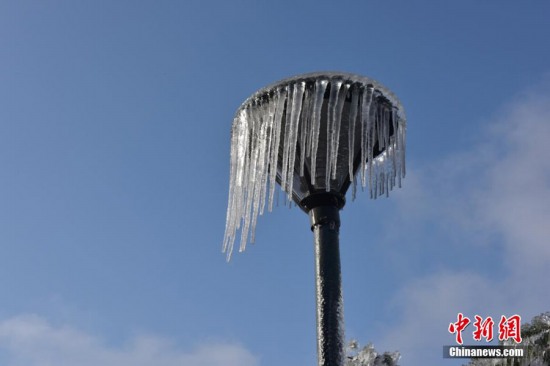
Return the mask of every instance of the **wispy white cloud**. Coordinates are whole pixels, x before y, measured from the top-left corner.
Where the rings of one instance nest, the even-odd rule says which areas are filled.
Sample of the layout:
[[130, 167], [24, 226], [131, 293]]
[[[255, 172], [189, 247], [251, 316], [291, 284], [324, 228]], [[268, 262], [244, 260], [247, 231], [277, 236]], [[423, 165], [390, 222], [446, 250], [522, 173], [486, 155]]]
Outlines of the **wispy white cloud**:
[[539, 90], [539, 93], [528, 95], [527, 99], [504, 110], [499, 119], [503, 122], [498, 127], [496, 134], [500, 137], [507, 148], [496, 157], [487, 174], [488, 187], [478, 199], [478, 211], [487, 222], [501, 232], [507, 252], [510, 269], [517, 272], [521, 266], [537, 267], [546, 266], [547, 270], [550, 257], [550, 224], [550, 142], [550, 91]]
[[[430, 228], [454, 227], [454, 233], [449, 232], [449, 243], [457, 235], [463, 240], [463, 255], [475, 255], [477, 249], [490, 247], [494, 254], [486, 258], [487, 269], [465, 267], [455, 271], [436, 271], [424, 277], [411, 279], [396, 295], [394, 300], [401, 320], [396, 327], [388, 329], [379, 345], [387, 349], [399, 349], [403, 354], [402, 363], [406, 365], [436, 364], [441, 362], [441, 345], [453, 343], [453, 336], [447, 332], [447, 325], [456, 318], [457, 313], [498, 317], [503, 314], [520, 313], [526, 322], [535, 314], [549, 310], [550, 294], [547, 290], [547, 279], [550, 267], [550, 82], [521, 95], [497, 114], [477, 143], [466, 152], [456, 154], [417, 170], [406, 184], [413, 183], [406, 193], [396, 195], [403, 225], [407, 227], [421, 227], [415, 235], [430, 241]], [[489, 272], [489, 267], [501, 274], [497, 276]], [[427, 222], [431, 225], [420, 225]]]
[[117, 366], [125, 365], [140, 366], [255, 366], [259, 364], [257, 358], [239, 344], [221, 343], [204, 344], [191, 350], [182, 350], [168, 340], [154, 336], [143, 336], [137, 337], [120, 347], [112, 347], [105, 344], [101, 339], [69, 326], [54, 326], [45, 319], [35, 315], [23, 315], [5, 320], [0, 323], [0, 359], [4, 366]]

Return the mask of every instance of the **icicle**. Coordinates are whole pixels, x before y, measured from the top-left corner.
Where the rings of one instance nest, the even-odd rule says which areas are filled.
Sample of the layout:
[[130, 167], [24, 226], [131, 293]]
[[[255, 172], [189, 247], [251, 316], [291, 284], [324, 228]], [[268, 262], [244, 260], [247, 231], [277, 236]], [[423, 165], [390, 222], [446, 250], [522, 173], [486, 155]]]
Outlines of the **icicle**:
[[283, 150], [282, 165], [281, 169], [282, 171], [280, 184], [283, 191], [287, 192], [287, 183], [289, 172], [288, 163], [289, 159], [289, 155], [291, 132], [292, 128], [289, 126], [291, 119], [291, 107], [292, 95], [294, 92], [294, 87], [290, 87], [288, 91], [288, 98], [286, 99], [285, 120], [285, 126], [283, 142]]
[[235, 237], [236, 225], [234, 224], [235, 220], [239, 215], [235, 215], [237, 208], [236, 201], [238, 197], [238, 194], [236, 186], [236, 180], [239, 161], [238, 153], [239, 139], [240, 135], [238, 131], [241, 125], [239, 119], [235, 118], [233, 125], [231, 140], [230, 165], [230, 181], [229, 192], [228, 207], [226, 217], [226, 225], [225, 229], [226, 235], [223, 244], [223, 251], [228, 253], [228, 259], [231, 255], [233, 244]]
[[276, 185], [277, 167], [279, 151], [281, 130], [282, 120], [287, 92], [287, 88], [277, 89], [276, 99], [273, 103], [275, 106], [275, 111], [273, 123], [273, 140], [272, 154], [270, 158], [270, 189], [268, 207], [269, 211], [272, 211], [273, 205], [274, 190]]
[[289, 200], [292, 200], [293, 178], [293, 174], [296, 156], [296, 149], [299, 125], [300, 115], [302, 108], [302, 100], [305, 88], [305, 82], [301, 81], [293, 85], [292, 101], [290, 119], [290, 123], [286, 125], [290, 130], [290, 134], [288, 142], [289, 143], [288, 170], [287, 177], [288, 181], [286, 185]]
[[325, 181], [325, 189], [328, 193], [330, 191], [331, 167], [333, 166], [332, 161], [334, 160], [333, 147], [333, 140], [335, 132], [335, 122], [337, 118], [336, 113], [337, 115], [336, 105], [337, 107], [338, 95], [342, 84], [342, 80], [332, 80], [331, 85], [328, 106], [328, 111], [329, 117], [327, 123], [327, 141]]
[[265, 112], [265, 106], [261, 105], [256, 112], [261, 112], [261, 115], [255, 115], [257, 121], [262, 121], [259, 131], [256, 158], [257, 158], [256, 167], [257, 173], [253, 188], [253, 197], [251, 225], [251, 236], [250, 241], [252, 244], [255, 240], [255, 229], [258, 213], [261, 209], [260, 206], [262, 203], [262, 196], [265, 196], [266, 184], [267, 168], [266, 157], [268, 141], [267, 138], [267, 131], [269, 124], [263, 120], [270, 117]]
[[262, 184], [261, 182], [263, 188], [261, 194], [260, 201], [260, 210], [259, 214], [263, 216], [266, 200], [269, 175], [269, 171], [271, 164], [272, 158], [271, 158], [273, 146], [273, 129], [274, 121], [275, 103], [271, 101], [264, 106], [264, 112], [267, 116], [266, 137], [267, 150], [265, 154], [265, 170], [263, 175]]
[[[395, 187], [396, 175], [398, 174], [397, 157], [396, 152], [397, 154], [396, 147], [397, 140], [396, 138], [398, 129], [397, 122], [397, 117], [396, 113], [395, 108], [392, 108], [391, 113], [391, 117], [392, 127], [394, 134], [392, 138], [389, 138], [390, 142], [388, 148], [388, 152], [391, 158], [391, 162], [392, 174], [390, 175], [392, 180], [391, 184], [391, 188]], [[400, 186], [400, 180], [399, 183]]]
[[[250, 229], [251, 217], [251, 211], [254, 194], [253, 184], [256, 178], [257, 172], [256, 168], [258, 149], [257, 150], [258, 139], [252, 138], [250, 141], [250, 145], [247, 162], [245, 170], [248, 176], [248, 180], [244, 180], [245, 184], [243, 189], [245, 193], [246, 199], [244, 206], [244, 218], [243, 220], [244, 224], [241, 233], [241, 241], [239, 249], [239, 253], [243, 251], [245, 247]], [[252, 127], [251, 136], [255, 138], [256, 134], [257, 124], [253, 117], [255, 106], [254, 105], [247, 109], [247, 117], [253, 122]]]
[[363, 96], [361, 112], [361, 160], [360, 167], [362, 188], [366, 186], [366, 177], [367, 161], [372, 165], [372, 161], [368, 155], [371, 146], [370, 142], [371, 120], [370, 114], [371, 112], [370, 108], [372, 103], [373, 91], [374, 89], [372, 85], [368, 85], [363, 92]]
[[312, 106], [310, 94], [311, 94], [311, 90], [306, 88], [304, 96], [304, 102], [302, 116], [302, 123], [300, 129], [300, 154], [299, 171], [300, 177], [303, 177], [305, 172], [306, 152], [308, 149], [308, 143], [310, 140], [311, 132], [310, 134], [311, 112], [311, 106]]
[[398, 146], [400, 154], [400, 161], [401, 177], [405, 177], [406, 171], [405, 157], [406, 147], [405, 132], [406, 134], [406, 122], [405, 120], [400, 118], [398, 113], [399, 123], [398, 132], [397, 136], [398, 140]]
[[354, 201], [356, 197], [357, 187], [357, 174], [356, 174], [351, 177], [353, 177], [352, 180], [353, 180], [352, 185], [352, 201]]
[[335, 107], [335, 116], [333, 129], [334, 133], [332, 137], [331, 155], [331, 159], [332, 169], [331, 179], [336, 180], [338, 152], [339, 148], [340, 133], [341, 127], [341, 121], [344, 104], [347, 96], [350, 85], [345, 83], [341, 88], [339, 94], [338, 101]]
[[227, 222], [226, 235], [223, 247], [223, 251], [227, 253], [227, 259], [229, 260], [232, 254], [236, 231], [240, 226], [240, 219], [242, 216], [244, 207], [244, 187], [245, 183], [244, 179], [247, 161], [246, 157], [249, 138], [248, 120], [246, 117], [246, 110], [241, 110], [235, 119], [233, 124], [231, 150], [230, 185], [230, 192], [227, 216]]
[[328, 80], [322, 79], [316, 81], [315, 86], [315, 93], [313, 105], [312, 116], [311, 146], [311, 184], [314, 185], [316, 184], [316, 176], [317, 158], [318, 142], [320, 130], [320, 126], [322, 106], [326, 89], [328, 84]]
[[[352, 90], [351, 104], [350, 109], [348, 133], [348, 158], [349, 178], [354, 180], [353, 192], [355, 192], [356, 187], [355, 184], [356, 182], [354, 178], [354, 161], [355, 157], [354, 155], [355, 133], [355, 129], [357, 116], [359, 95], [359, 90], [357, 87], [353, 87]], [[355, 194], [352, 195], [355, 197]]]
[[378, 127], [378, 121], [380, 104], [378, 98], [379, 97], [378, 92], [374, 91], [373, 90], [372, 103], [369, 113], [367, 131], [368, 129], [367, 144], [367, 161], [369, 162], [368, 177], [368, 182], [370, 197], [374, 199], [378, 197], [379, 187], [379, 167], [383, 160], [383, 154], [375, 158], [373, 150], [378, 141], [377, 135]]

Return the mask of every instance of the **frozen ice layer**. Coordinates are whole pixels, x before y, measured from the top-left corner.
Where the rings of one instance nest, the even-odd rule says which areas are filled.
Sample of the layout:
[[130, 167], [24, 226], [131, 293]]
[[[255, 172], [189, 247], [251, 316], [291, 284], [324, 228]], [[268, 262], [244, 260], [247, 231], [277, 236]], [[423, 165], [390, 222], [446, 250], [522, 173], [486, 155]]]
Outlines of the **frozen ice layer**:
[[344, 195], [351, 184], [355, 195], [357, 182], [369, 191], [372, 198], [388, 194], [396, 185], [400, 187], [402, 179], [405, 175], [405, 144], [406, 120], [403, 108], [393, 93], [372, 79], [347, 73], [314, 73], [296, 76], [271, 85], [256, 92], [241, 105], [234, 118], [231, 135], [230, 172], [229, 197], [223, 250], [230, 259], [238, 230], [241, 234], [239, 251], [244, 250], [248, 241], [253, 242], [257, 216], [263, 214], [266, 205], [272, 211], [276, 182], [286, 195], [287, 199], [307, 211], [302, 200], [313, 193], [330, 192]]

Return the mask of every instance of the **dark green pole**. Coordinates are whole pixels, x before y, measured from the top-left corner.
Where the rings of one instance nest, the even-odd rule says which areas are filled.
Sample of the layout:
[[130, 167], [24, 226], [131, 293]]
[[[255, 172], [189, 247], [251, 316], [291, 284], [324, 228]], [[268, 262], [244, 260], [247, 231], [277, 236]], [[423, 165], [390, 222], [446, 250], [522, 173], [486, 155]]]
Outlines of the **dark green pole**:
[[343, 366], [344, 357], [343, 303], [342, 299], [340, 258], [339, 251], [339, 230], [340, 224], [339, 211], [343, 203], [337, 199], [327, 199], [330, 194], [326, 193], [321, 201], [315, 200], [321, 205], [317, 206], [308, 201], [310, 208], [309, 213], [311, 226], [314, 236], [316, 296], [317, 340], [318, 366]]

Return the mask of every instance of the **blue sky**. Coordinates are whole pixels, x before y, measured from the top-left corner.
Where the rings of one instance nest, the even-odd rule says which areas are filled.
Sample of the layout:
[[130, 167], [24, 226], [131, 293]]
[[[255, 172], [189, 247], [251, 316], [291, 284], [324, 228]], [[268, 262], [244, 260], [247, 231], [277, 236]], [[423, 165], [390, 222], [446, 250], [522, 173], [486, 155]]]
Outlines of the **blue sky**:
[[255, 1], [0, 1], [0, 364], [8, 366], [75, 365], [245, 366], [314, 365], [316, 361], [312, 238], [305, 213], [280, 207], [258, 219], [256, 243], [227, 263], [221, 251], [228, 191], [230, 126], [237, 107], [254, 91], [277, 80], [300, 73], [322, 70], [338, 70], [370, 76], [394, 91], [404, 105], [408, 116], [407, 173], [403, 188], [373, 202], [363, 193], [342, 210], [341, 247], [347, 337], [374, 343], [378, 350], [401, 350], [403, 365], [458, 364], [441, 358], [441, 346], [455, 341], [446, 329], [458, 314], [492, 316], [519, 314], [526, 320], [550, 308], [550, 295], [546, 279], [550, 270], [550, 160], [550, 49], [548, 44], [550, 4], [546, 1], [447, 1], [266, 2]]

